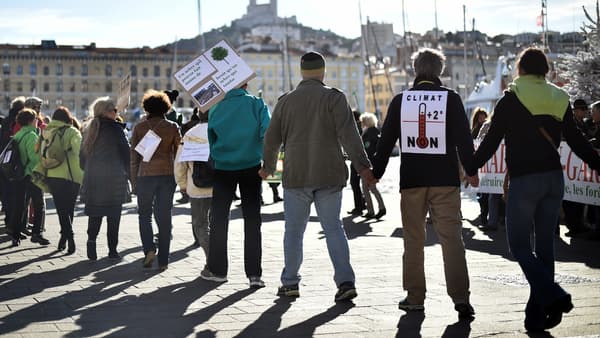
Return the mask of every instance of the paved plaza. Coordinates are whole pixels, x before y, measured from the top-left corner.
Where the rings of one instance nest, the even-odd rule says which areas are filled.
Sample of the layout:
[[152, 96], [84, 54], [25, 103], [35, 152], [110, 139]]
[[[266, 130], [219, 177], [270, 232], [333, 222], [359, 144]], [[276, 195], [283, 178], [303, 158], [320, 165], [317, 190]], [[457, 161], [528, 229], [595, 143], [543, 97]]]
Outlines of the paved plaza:
[[[523, 325], [525, 303], [529, 293], [529, 288], [517, 264], [509, 254], [503, 228], [496, 232], [481, 232], [472, 222], [479, 214], [478, 205], [471, 194], [463, 194], [463, 232], [471, 283], [471, 301], [477, 313], [474, 320], [459, 320], [445, 288], [441, 250], [433, 230], [429, 225], [425, 253], [428, 292], [424, 312], [408, 314], [398, 309], [397, 304], [404, 296], [401, 279], [403, 244], [398, 191], [398, 158], [392, 158], [380, 187], [387, 206], [387, 215], [380, 221], [346, 215], [346, 211], [352, 209], [352, 193], [349, 187], [344, 188], [343, 219], [350, 247], [358, 294], [353, 303], [335, 303], [333, 299], [336, 292], [324, 237], [314, 210], [305, 234], [300, 298], [290, 301], [275, 296], [283, 263], [283, 203], [271, 204], [272, 194], [265, 183], [263, 218], [263, 277], [267, 287], [257, 290], [249, 290], [243, 267], [243, 224], [239, 202], [233, 203], [229, 233], [229, 282], [221, 284], [204, 281], [198, 277], [206, 261], [202, 250], [192, 246], [189, 204], [176, 204], [173, 211], [174, 230], [169, 269], [161, 273], [156, 269], [142, 269], [142, 254], [135, 203], [126, 205], [121, 223], [119, 249], [123, 259], [115, 262], [108, 259], [104, 223], [98, 241], [98, 261], [88, 261], [85, 252], [87, 218], [83, 214], [82, 205], [78, 205], [74, 228], [78, 250], [71, 257], [56, 251], [59, 227], [58, 220], [49, 195], [47, 201], [46, 233], [52, 244], [46, 248], [25, 240], [18, 248], [11, 248], [7, 235], [0, 235], [0, 337], [11, 337], [263, 337], [527, 337]], [[562, 236], [556, 239], [556, 278], [573, 297], [574, 309], [564, 317], [563, 323], [542, 337], [599, 337], [600, 330], [600, 242], [566, 237], [561, 226]]]

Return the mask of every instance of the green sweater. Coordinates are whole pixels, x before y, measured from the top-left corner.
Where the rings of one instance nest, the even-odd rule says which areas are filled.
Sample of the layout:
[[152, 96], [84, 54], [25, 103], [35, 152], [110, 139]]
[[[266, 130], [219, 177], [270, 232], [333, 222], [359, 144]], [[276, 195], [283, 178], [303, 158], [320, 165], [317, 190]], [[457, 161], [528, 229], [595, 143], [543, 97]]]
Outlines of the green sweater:
[[18, 146], [20, 158], [24, 168], [24, 172], [25, 176], [31, 176], [32, 171], [36, 166], [39, 161], [39, 157], [37, 153], [37, 145], [39, 136], [37, 135], [37, 131], [35, 127], [31, 126], [24, 126], [14, 135], [14, 139], [18, 142]]

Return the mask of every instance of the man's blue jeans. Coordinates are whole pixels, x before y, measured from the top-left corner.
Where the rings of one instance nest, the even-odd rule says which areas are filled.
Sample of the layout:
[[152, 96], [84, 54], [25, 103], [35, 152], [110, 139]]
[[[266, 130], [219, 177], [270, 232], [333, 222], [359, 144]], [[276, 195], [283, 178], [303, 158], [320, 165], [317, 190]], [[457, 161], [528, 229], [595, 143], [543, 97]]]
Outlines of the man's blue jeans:
[[[562, 170], [551, 171], [510, 178], [508, 197], [506, 208], [506, 225], [508, 242], [510, 251], [521, 267], [530, 286], [530, 298], [526, 310], [526, 320], [535, 321], [543, 320], [543, 309], [567, 293], [554, 281], [554, 236], [564, 191], [564, 180]], [[532, 236], [534, 245], [532, 249]]]
[[303, 237], [310, 214], [311, 204], [314, 202], [321, 225], [324, 231], [329, 255], [334, 267], [334, 280], [337, 286], [345, 282], [355, 283], [355, 275], [350, 264], [349, 249], [347, 240], [340, 217], [340, 212], [342, 196], [342, 186], [319, 188], [284, 188], [285, 227], [284, 242], [284, 261], [285, 265], [281, 275], [281, 281], [283, 285], [291, 285], [298, 284], [301, 278], [299, 271], [303, 258]]
[[137, 179], [136, 189], [138, 201], [139, 225], [139, 230], [145, 255], [150, 251], [157, 251], [153, 240], [152, 219], [153, 212], [158, 226], [159, 234], [158, 262], [160, 266], [167, 265], [169, 260], [170, 247], [172, 224], [172, 217], [171, 213], [173, 204], [173, 197], [176, 185], [174, 177], [170, 175], [166, 176], [142, 176]]

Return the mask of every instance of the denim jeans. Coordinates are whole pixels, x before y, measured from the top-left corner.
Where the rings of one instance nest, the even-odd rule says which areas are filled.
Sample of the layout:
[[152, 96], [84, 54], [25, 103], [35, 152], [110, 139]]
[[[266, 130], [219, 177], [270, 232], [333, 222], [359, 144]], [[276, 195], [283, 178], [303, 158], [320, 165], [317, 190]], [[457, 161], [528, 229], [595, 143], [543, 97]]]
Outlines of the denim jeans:
[[[557, 170], [515, 177], [510, 179], [508, 198], [506, 206], [506, 226], [509, 248], [512, 254], [517, 261], [530, 285], [530, 296], [526, 311], [526, 321], [535, 318], [543, 318], [540, 311], [567, 293], [554, 281], [554, 235], [564, 190], [564, 180], [562, 171]], [[532, 236], [534, 246], [532, 247]]]
[[208, 269], [214, 274], [226, 277], [228, 269], [228, 258], [227, 245], [230, 208], [236, 188], [239, 184], [244, 222], [244, 264], [246, 277], [262, 276], [261, 262], [262, 258], [262, 248], [260, 204], [260, 196], [262, 180], [258, 174], [259, 166], [234, 171], [215, 170], [211, 211], [211, 220], [209, 242]]
[[172, 217], [171, 213], [173, 204], [173, 197], [176, 185], [174, 176], [168, 175], [163, 176], [144, 176], [138, 177], [136, 188], [138, 200], [139, 228], [144, 254], [150, 251], [157, 251], [153, 240], [152, 217], [153, 212], [158, 227], [159, 233], [158, 263], [162, 266], [167, 265], [169, 260], [170, 247], [172, 224]]
[[281, 284], [286, 285], [298, 284], [301, 278], [299, 271], [303, 258], [303, 237], [310, 214], [311, 204], [314, 202], [321, 225], [324, 231], [329, 255], [334, 267], [334, 280], [337, 286], [345, 282], [355, 283], [355, 275], [350, 263], [349, 249], [347, 240], [340, 217], [340, 212], [342, 196], [342, 186], [314, 188], [284, 188], [285, 231], [284, 236], [284, 268], [281, 275]]

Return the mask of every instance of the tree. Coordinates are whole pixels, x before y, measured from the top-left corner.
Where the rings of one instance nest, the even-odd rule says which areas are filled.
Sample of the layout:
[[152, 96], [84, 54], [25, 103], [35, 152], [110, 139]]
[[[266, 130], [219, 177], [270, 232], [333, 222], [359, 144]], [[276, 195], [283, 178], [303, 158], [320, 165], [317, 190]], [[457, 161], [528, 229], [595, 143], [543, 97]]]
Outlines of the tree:
[[568, 55], [562, 56], [558, 67], [561, 72], [561, 76], [570, 80], [565, 86], [565, 88], [573, 98], [582, 98], [589, 102], [600, 100], [600, 8], [597, 0], [596, 7], [595, 20], [587, 11], [584, 6], [582, 6], [588, 22], [583, 24], [582, 29], [584, 35], [586, 39], [585, 44], [589, 49], [586, 51], [578, 51], [576, 55]]
[[226, 57], [228, 56], [228, 51], [226, 48], [220, 47], [216, 47], [211, 50], [211, 55], [213, 59], [213, 60], [220, 61], [224, 61], [229, 65], [228, 61], [227, 63]]

